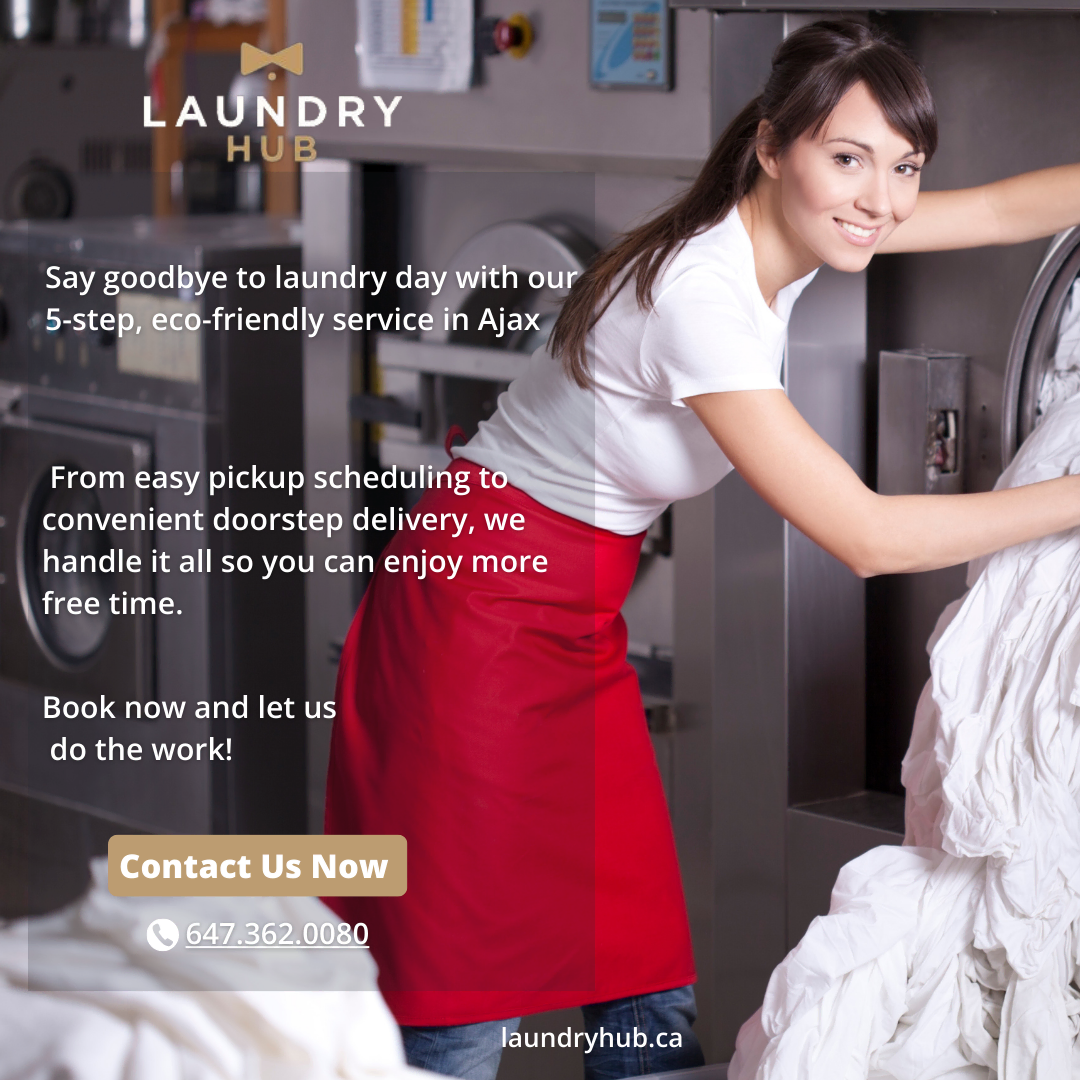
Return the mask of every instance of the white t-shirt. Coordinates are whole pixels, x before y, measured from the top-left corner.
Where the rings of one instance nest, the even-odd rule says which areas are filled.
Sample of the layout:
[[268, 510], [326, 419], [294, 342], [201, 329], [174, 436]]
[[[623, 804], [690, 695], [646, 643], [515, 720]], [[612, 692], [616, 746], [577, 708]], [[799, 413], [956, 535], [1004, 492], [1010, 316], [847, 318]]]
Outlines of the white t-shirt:
[[543, 348], [533, 355], [526, 371], [499, 398], [497, 410], [467, 445], [454, 449], [454, 455], [506, 474], [511, 483], [550, 509], [615, 533], [633, 535], [645, 529], [673, 501], [700, 494], [715, 485], [733, 468], [699, 419], [681, 399], [708, 392], [783, 388], [780, 378], [790, 309], [814, 273], [779, 290], [772, 309], [766, 304], [757, 282], [751, 241], [736, 209], [717, 225], [690, 240], [668, 265], [653, 288], [654, 308], [643, 312], [637, 305], [632, 281], [619, 292], [590, 335], [587, 350], [594, 386], [581, 390]]

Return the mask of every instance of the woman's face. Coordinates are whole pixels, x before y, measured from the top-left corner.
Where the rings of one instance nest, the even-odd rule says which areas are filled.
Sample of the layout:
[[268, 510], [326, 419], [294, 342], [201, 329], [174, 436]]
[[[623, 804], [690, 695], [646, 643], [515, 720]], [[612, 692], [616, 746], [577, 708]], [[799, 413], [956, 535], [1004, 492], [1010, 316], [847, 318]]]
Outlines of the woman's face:
[[858, 83], [843, 97], [816, 136], [806, 132], [780, 156], [761, 155], [764, 171], [780, 182], [781, 207], [786, 223], [818, 259], [843, 272], [863, 270], [882, 241], [915, 210], [924, 155], [915, 153], [909, 141], [890, 126], [879, 105], [863, 83]]

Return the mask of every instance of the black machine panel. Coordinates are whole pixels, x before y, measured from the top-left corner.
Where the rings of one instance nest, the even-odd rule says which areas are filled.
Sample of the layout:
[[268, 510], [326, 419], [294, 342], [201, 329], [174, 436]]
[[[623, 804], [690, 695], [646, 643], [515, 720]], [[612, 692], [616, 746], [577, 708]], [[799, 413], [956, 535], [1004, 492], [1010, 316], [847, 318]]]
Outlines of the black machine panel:
[[[289, 312], [303, 304], [298, 292], [276, 288], [276, 268], [299, 270], [301, 253], [286, 222], [249, 217], [209, 219], [81, 221], [0, 226], [0, 296], [7, 329], [0, 343], [0, 741], [21, 751], [0, 756], [0, 784], [123, 820], [132, 827], [181, 832], [292, 832], [306, 829], [304, 576], [221, 572], [226, 557], [300, 556], [304, 549], [303, 532], [215, 530], [213, 514], [295, 512], [303, 507], [303, 491], [225, 489], [209, 494], [209, 471], [297, 469], [302, 461], [302, 337], [288, 325], [252, 331], [221, 319], [220, 312]], [[41, 722], [44, 696], [143, 703], [187, 701], [184, 721], [153, 719], [86, 720], [86, 738], [232, 740], [232, 759], [128, 770], [124, 784], [111, 781], [107, 763], [75, 770], [53, 768], [48, 748], [61, 728]], [[134, 474], [145, 470], [201, 476], [192, 491], [136, 487]], [[186, 334], [149, 336], [152, 312], [166, 312], [191, 328]], [[98, 604], [96, 613], [76, 619], [55, 609], [56, 594]], [[46, 287], [69, 271], [95, 276], [87, 293]], [[293, 703], [291, 719], [258, 717], [259, 696]], [[240, 288], [236, 269], [266, 273], [265, 289]], [[207, 561], [213, 572], [177, 572], [183, 558]], [[145, 329], [121, 338], [119, 317], [127, 313]], [[201, 289], [180, 272], [220, 275]], [[194, 717], [199, 701], [220, 705], [208, 718]], [[125, 612], [122, 607], [125, 593], [148, 601]], [[74, 560], [44, 561], [45, 550]], [[106, 272], [118, 288], [103, 291]]]

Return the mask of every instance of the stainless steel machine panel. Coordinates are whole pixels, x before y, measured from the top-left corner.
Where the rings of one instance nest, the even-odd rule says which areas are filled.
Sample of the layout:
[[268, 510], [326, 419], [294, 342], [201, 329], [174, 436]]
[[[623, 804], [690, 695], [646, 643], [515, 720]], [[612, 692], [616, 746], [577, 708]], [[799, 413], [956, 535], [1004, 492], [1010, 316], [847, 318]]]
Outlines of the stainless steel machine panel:
[[[864, 583], [777, 515], [737, 474], [702, 496], [675, 505], [674, 530], [676, 600], [674, 686], [677, 715], [671, 808], [691, 923], [698, 974], [699, 1032], [708, 1058], [730, 1058], [738, 1028], [759, 1004], [771, 971], [790, 946], [788, 912], [811, 890], [836, 854], [851, 852], [853, 833], [877, 836], [858, 822], [860, 806], [848, 803], [865, 785]], [[865, 276], [823, 270], [806, 290], [791, 318], [786, 372], [788, 395], [819, 433], [861, 474], [864, 470]], [[818, 852], [793, 849], [807, 835], [824, 841]], [[799, 830], [809, 814], [819, 827]], [[809, 882], [803, 871], [816, 866]]]
[[966, 433], [967, 357], [918, 349], [897, 352], [882, 352], [879, 359], [878, 474], [878, 491], [883, 494], [958, 494], [964, 491], [964, 444]]

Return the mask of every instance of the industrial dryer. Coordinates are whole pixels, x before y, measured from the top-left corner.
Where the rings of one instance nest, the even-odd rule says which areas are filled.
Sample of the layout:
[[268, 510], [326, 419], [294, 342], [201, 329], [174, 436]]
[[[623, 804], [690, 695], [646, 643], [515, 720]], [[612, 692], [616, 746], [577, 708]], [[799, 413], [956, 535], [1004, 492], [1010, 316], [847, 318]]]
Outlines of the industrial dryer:
[[[291, 470], [303, 461], [300, 335], [287, 329], [251, 331], [214, 325], [213, 310], [286, 311], [301, 303], [298, 293], [238, 288], [235, 269], [265, 270], [272, 285], [275, 265], [299, 269], [299, 249], [287, 222], [240, 216], [235, 218], [97, 220], [9, 225], [0, 230], [0, 289], [7, 330], [0, 348], [0, 671], [0, 785], [39, 804], [66, 805], [79, 819], [105, 819], [130, 829], [188, 832], [289, 832], [306, 830], [304, 720], [257, 719], [258, 697], [304, 703], [304, 582], [298, 572], [263, 582], [259, 573], [224, 573], [223, 558], [303, 553], [301, 533], [222, 531], [210, 525], [215, 514], [297, 510], [303, 494], [226, 488], [210, 494], [208, 471]], [[156, 761], [56, 761], [49, 748], [63, 736], [91, 747], [96, 740], [199, 742], [232, 740], [232, 760]], [[44, 697], [88, 703], [116, 702], [117, 719], [80, 719], [81, 728], [44, 715]], [[188, 319], [189, 329], [145, 348], [152, 308]], [[47, 288], [49, 266], [97, 276], [87, 296]], [[226, 273], [200, 293], [185, 280], [148, 286], [166, 267]], [[99, 601], [96, 616], [78, 618], [43, 601], [49, 594]], [[137, 472], [199, 476], [199, 482], [158, 489], [135, 483]], [[101, 316], [142, 311], [144, 334], [121, 340], [117, 327]], [[163, 702], [187, 703], [183, 719], [159, 719]], [[105, 602], [109, 596], [148, 599], [130, 612]], [[107, 271], [129, 274], [111, 294], [100, 289]], [[210, 718], [194, 718], [198, 701], [223, 703]], [[55, 862], [85, 862], [82, 849], [56, 853]], [[98, 319], [77, 329], [72, 315], [94, 309]], [[180, 572], [184, 557], [213, 572]], [[54, 468], [74, 482], [54, 484]], [[68, 831], [78, 849], [82, 827]]]

